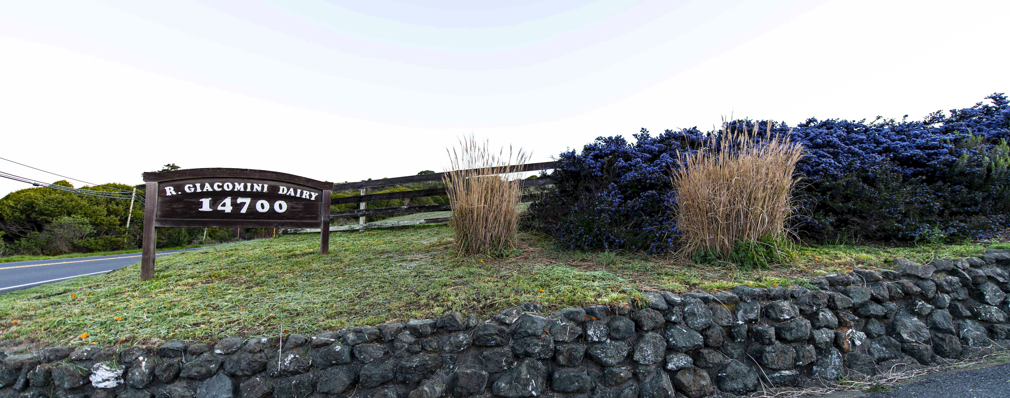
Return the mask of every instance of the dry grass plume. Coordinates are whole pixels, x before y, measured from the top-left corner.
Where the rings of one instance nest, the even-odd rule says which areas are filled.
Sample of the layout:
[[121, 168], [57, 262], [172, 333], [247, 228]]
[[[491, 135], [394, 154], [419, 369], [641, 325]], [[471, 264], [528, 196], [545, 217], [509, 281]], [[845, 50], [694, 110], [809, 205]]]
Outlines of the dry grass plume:
[[451, 223], [454, 230], [455, 244], [460, 255], [486, 254], [500, 253], [516, 247], [518, 226], [520, 216], [518, 206], [521, 200], [522, 182], [517, 173], [530, 156], [519, 149], [515, 154], [510, 146], [507, 155], [503, 148], [496, 154], [490, 150], [487, 142], [479, 143], [471, 136], [459, 140], [459, 148], [448, 149], [451, 165], [444, 178], [453, 217]]
[[671, 179], [678, 198], [674, 205], [677, 227], [681, 232], [682, 253], [690, 254], [700, 250], [714, 250], [727, 257], [738, 242], [756, 241], [762, 237], [779, 236], [785, 232], [785, 225], [793, 210], [791, 192], [797, 182], [794, 176], [795, 165], [802, 156], [803, 147], [790, 142], [788, 134], [772, 134], [770, 122], [763, 140], [758, 140], [760, 132], [756, 124], [751, 132], [744, 127], [724, 122], [722, 130], [711, 136], [704, 147], [692, 154], [679, 154], [680, 168], [671, 172]]

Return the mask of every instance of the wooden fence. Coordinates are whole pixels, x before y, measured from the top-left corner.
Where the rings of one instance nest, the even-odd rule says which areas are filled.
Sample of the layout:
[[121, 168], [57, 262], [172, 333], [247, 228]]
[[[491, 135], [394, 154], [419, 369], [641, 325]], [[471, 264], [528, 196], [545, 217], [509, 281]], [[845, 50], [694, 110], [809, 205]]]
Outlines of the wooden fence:
[[[388, 216], [447, 211], [451, 210], [449, 204], [424, 205], [408, 205], [396, 207], [376, 208], [368, 209], [367, 203], [377, 201], [404, 199], [446, 195], [446, 188], [442, 187], [394, 192], [377, 193], [373, 194], [369, 193], [374, 188], [414, 183], [433, 182], [442, 182], [445, 173], [432, 173], [428, 174], [334, 184], [332, 192], [359, 190], [359, 196], [334, 197], [330, 200], [332, 205], [357, 203], [359, 208], [354, 210], [330, 213], [330, 219], [343, 218], [358, 218], [359, 222], [355, 225], [331, 226], [329, 231], [345, 231], [447, 222], [452, 217], [436, 217], [413, 220], [367, 223], [369, 216]], [[556, 162], [525, 163], [517, 172], [527, 172], [554, 169]], [[522, 179], [524, 191], [528, 188], [545, 186], [554, 183], [550, 178]], [[319, 229], [286, 229], [284, 233], [298, 233], [319, 232]], [[532, 200], [532, 195], [524, 194], [523, 201]]]

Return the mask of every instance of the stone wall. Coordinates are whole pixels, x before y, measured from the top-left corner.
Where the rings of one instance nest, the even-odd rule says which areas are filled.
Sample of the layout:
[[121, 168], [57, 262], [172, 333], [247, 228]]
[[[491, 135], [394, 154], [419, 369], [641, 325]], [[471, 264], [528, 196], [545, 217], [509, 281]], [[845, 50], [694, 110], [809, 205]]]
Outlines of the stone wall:
[[994, 341], [1009, 339], [1010, 251], [990, 250], [978, 258], [936, 260], [924, 265], [899, 260], [895, 271], [858, 271], [813, 279], [814, 291], [798, 287], [765, 289], [741, 287], [722, 293], [645, 293], [649, 300], [638, 308], [629, 305], [571, 308], [545, 315], [535, 303], [508, 309], [486, 321], [453, 313], [436, 320], [416, 320], [373, 327], [357, 327], [310, 337], [291, 335], [284, 338], [226, 338], [213, 345], [172, 341], [157, 347], [48, 347], [37, 352], [0, 354], [0, 397], [313, 397], [426, 398], [475, 396], [530, 397], [547, 395], [604, 398], [661, 398], [678, 396], [746, 395], [764, 386], [801, 386], [880, 372], [900, 363], [911, 369], [989, 352]]

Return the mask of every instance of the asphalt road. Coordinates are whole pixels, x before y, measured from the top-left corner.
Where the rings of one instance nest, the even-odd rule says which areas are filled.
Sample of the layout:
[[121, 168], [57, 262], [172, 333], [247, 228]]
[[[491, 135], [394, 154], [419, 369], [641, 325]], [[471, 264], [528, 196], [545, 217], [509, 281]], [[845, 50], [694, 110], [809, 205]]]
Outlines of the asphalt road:
[[940, 374], [918, 379], [911, 383], [892, 386], [890, 392], [875, 393], [863, 396], [867, 398], [925, 398], [932, 397], [955, 398], [1003, 398], [1010, 397], [1010, 363], [957, 372]]
[[[115, 255], [56, 259], [0, 263], [0, 294], [7, 292], [78, 277], [105, 273], [139, 262], [141, 258], [141, 253]], [[186, 249], [171, 251], [157, 252], [158, 257], [195, 249]]]

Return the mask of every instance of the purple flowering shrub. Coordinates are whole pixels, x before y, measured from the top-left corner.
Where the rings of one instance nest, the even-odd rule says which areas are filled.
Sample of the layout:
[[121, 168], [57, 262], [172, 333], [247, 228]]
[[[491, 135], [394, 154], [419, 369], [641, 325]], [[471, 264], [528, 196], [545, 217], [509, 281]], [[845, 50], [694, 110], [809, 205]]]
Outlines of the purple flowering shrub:
[[[794, 197], [799, 205], [790, 228], [805, 240], [816, 242], [838, 240], [906, 242], [986, 238], [995, 236], [1010, 227], [1010, 152], [1005, 141], [1010, 138], [1010, 107], [1004, 94], [994, 94], [974, 107], [930, 114], [924, 121], [891, 120], [859, 121], [810, 119], [794, 127], [775, 125], [772, 132], [791, 134], [791, 139], [807, 148], [795, 171], [801, 180]], [[551, 175], [555, 180], [557, 189], [531, 205], [531, 224], [555, 237], [562, 246], [575, 249], [601, 249], [664, 252], [675, 248], [678, 232], [669, 206], [676, 198], [669, 177], [671, 168], [678, 167], [677, 152], [694, 152], [708, 135], [694, 128], [675, 131], [669, 129], [655, 137], [643, 128], [632, 144], [620, 136], [600, 137], [580, 152], [568, 151], [557, 156], [558, 165]], [[736, 121], [750, 128], [756, 123], [763, 132], [768, 121]]]

